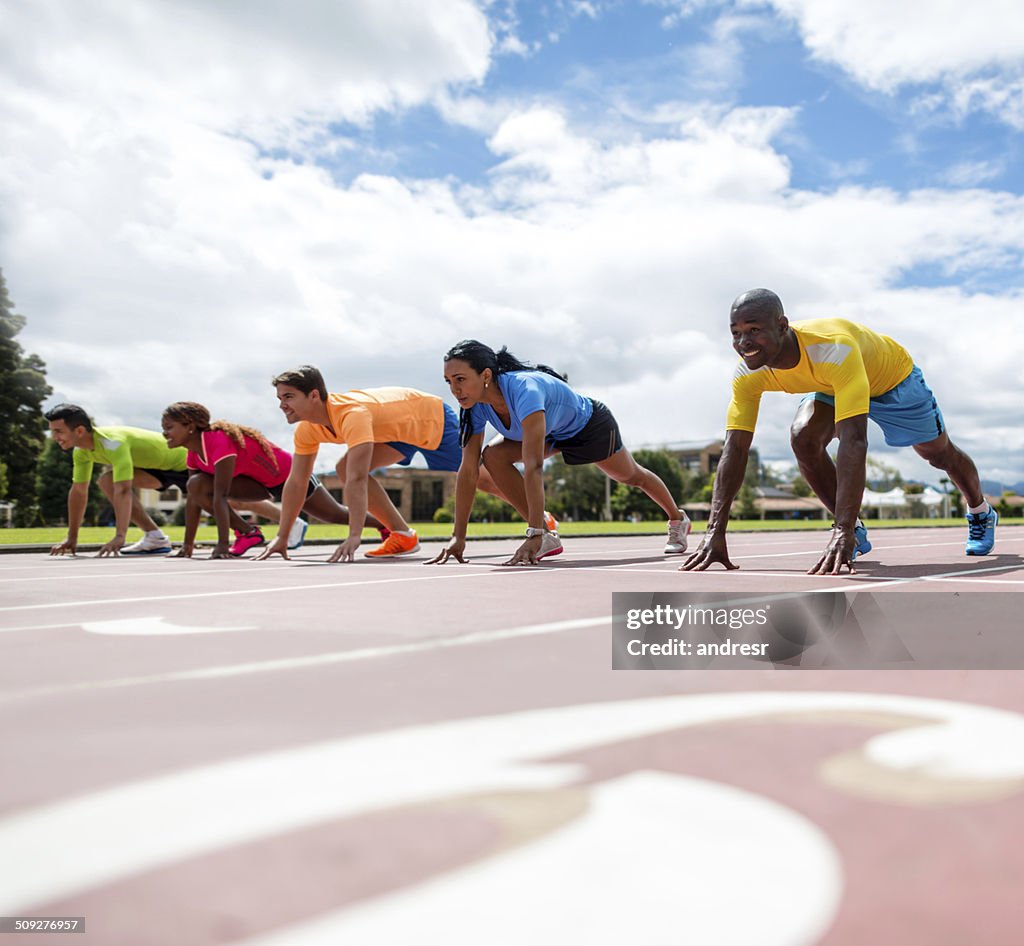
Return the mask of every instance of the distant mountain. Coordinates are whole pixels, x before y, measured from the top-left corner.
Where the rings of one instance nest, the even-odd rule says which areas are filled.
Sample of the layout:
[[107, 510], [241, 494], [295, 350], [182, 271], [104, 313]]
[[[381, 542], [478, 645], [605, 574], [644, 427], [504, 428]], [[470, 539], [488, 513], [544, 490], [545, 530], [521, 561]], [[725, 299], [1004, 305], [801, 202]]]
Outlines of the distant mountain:
[[1017, 495], [1024, 495], [1024, 480], [1013, 484], [1004, 484], [998, 481], [984, 480], [980, 481], [983, 490], [986, 494], [1000, 496], [1004, 491], [1008, 491]]

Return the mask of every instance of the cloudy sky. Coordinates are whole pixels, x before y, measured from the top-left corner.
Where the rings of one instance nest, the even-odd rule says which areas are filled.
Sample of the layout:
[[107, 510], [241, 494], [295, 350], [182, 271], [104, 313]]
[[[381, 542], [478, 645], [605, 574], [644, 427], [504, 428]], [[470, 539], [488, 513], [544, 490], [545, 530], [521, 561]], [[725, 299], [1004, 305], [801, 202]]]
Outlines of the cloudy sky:
[[[442, 354], [460, 338], [473, 337], [566, 370], [577, 389], [609, 402], [630, 445], [721, 437], [733, 363], [727, 328], [729, 302], [747, 287], [766, 286], [780, 293], [792, 319], [839, 315], [864, 322], [906, 344], [936, 391], [952, 434], [977, 460], [984, 477], [1009, 483], [1024, 479], [1021, 304], [1024, 299], [1024, 9], [1018, 0], [859, 0], [300, 0], [34, 0], [0, 3], [0, 262], [17, 309], [30, 320], [21, 341], [47, 361], [55, 400], [76, 400], [103, 422], [156, 427], [165, 404], [187, 398], [289, 443], [268, 378], [304, 361], [320, 365], [332, 390], [399, 383], [443, 394]], [[784, 458], [796, 398], [768, 395], [755, 442], [766, 458]], [[873, 427], [871, 451], [911, 476], [935, 478], [909, 451], [889, 453]]]

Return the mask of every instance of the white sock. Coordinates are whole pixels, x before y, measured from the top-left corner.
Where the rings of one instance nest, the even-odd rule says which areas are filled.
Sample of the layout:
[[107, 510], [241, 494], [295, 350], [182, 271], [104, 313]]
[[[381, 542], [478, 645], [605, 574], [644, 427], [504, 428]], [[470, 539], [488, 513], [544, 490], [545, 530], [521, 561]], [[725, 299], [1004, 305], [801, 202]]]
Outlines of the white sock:
[[165, 534], [159, 528], [153, 531], [149, 531], [145, 533], [147, 537], [160, 538], [166, 538]]
[[408, 537], [412, 537], [416, 534], [414, 530], [401, 531], [401, 530], [398, 531], [392, 530], [393, 534], [396, 534]]
[[977, 507], [969, 507], [967, 511], [971, 514], [986, 514], [991, 511], [991, 507], [987, 501], [983, 501], [981, 505]]

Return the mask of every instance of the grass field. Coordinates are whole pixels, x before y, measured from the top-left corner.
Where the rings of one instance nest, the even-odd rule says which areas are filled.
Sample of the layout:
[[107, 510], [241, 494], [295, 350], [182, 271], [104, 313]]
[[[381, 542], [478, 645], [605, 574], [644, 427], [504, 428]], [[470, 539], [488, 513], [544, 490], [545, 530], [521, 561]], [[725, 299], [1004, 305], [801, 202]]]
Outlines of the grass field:
[[[560, 532], [563, 536], [604, 535], [642, 535], [661, 534], [665, 527], [663, 521], [637, 522], [596, 522], [560, 523]], [[0, 529], [0, 546], [52, 546], [64, 538], [66, 530], [60, 527], [26, 529]], [[735, 520], [730, 523], [730, 531], [814, 531], [828, 528], [829, 523], [822, 520]], [[504, 523], [470, 523], [469, 538], [520, 536], [524, 527], [521, 522]], [[964, 526], [964, 520], [956, 519], [867, 520], [869, 529], [921, 526]], [[307, 541], [341, 541], [347, 533], [344, 526], [312, 524], [307, 535]], [[79, 544], [84, 547], [106, 543], [113, 535], [113, 529], [106, 527], [82, 528], [79, 534]], [[444, 538], [451, 535], [451, 524], [424, 522], [412, 524], [422, 538]], [[211, 526], [200, 527], [197, 542], [210, 545], [216, 541], [216, 529]], [[164, 530], [176, 544], [183, 539], [183, 527], [167, 526]], [[263, 526], [267, 539], [276, 535], [277, 525]], [[128, 536], [129, 543], [140, 537], [141, 533], [133, 527]], [[706, 522], [694, 522], [693, 532], [704, 532]], [[375, 535], [371, 529], [364, 533], [368, 539]]]

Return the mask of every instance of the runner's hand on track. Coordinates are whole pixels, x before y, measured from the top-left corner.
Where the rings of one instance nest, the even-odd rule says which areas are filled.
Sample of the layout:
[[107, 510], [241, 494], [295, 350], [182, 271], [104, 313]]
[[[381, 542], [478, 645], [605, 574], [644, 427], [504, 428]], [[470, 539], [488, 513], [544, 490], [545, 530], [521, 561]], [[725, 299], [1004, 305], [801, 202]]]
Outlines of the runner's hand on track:
[[98, 557], [116, 557], [126, 542], [124, 537], [116, 536], [109, 541], [99, 550]]
[[813, 575], [839, 575], [844, 565], [848, 568], [850, 573], [855, 573], [852, 556], [856, 540], [852, 530], [848, 532], [834, 528], [828, 545], [817, 562], [807, 573]]
[[66, 537], [62, 542], [52, 547], [49, 554], [56, 556], [67, 554], [74, 556], [76, 554], [77, 542]]
[[348, 562], [354, 562], [355, 552], [361, 543], [361, 536], [351, 536], [337, 548], [327, 560], [329, 563]]
[[535, 565], [539, 563], [538, 555], [542, 547], [543, 541], [543, 537], [538, 535], [527, 538], [521, 545], [512, 558], [503, 564], [507, 566], [520, 565]]
[[438, 555], [423, 563], [428, 565], [433, 564], [445, 564], [450, 558], [454, 558], [460, 563], [465, 564], [467, 560], [464, 556], [465, 547], [466, 543], [465, 540], [458, 540], [453, 538], [449, 543]]
[[210, 560], [225, 560], [233, 558], [230, 553], [227, 543], [218, 543], [215, 546], [210, 556]]
[[705, 534], [697, 548], [685, 561], [679, 568], [680, 571], [705, 570], [712, 564], [716, 562], [722, 563], [727, 570], [735, 570], [740, 567], [731, 562], [728, 553], [726, 538], [724, 534]]
[[280, 554], [284, 560], [289, 560], [287, 545], [287, 536], [283, 536], [279, 535], [259, 554], [255, 557], [254, 561], [263, 561], [275, 554]]
[[176, 557], [191, 558], [193, 554], [194, 548], [193, 546], [182, 545], [177, 552], [173, 553], [171, 557]]

